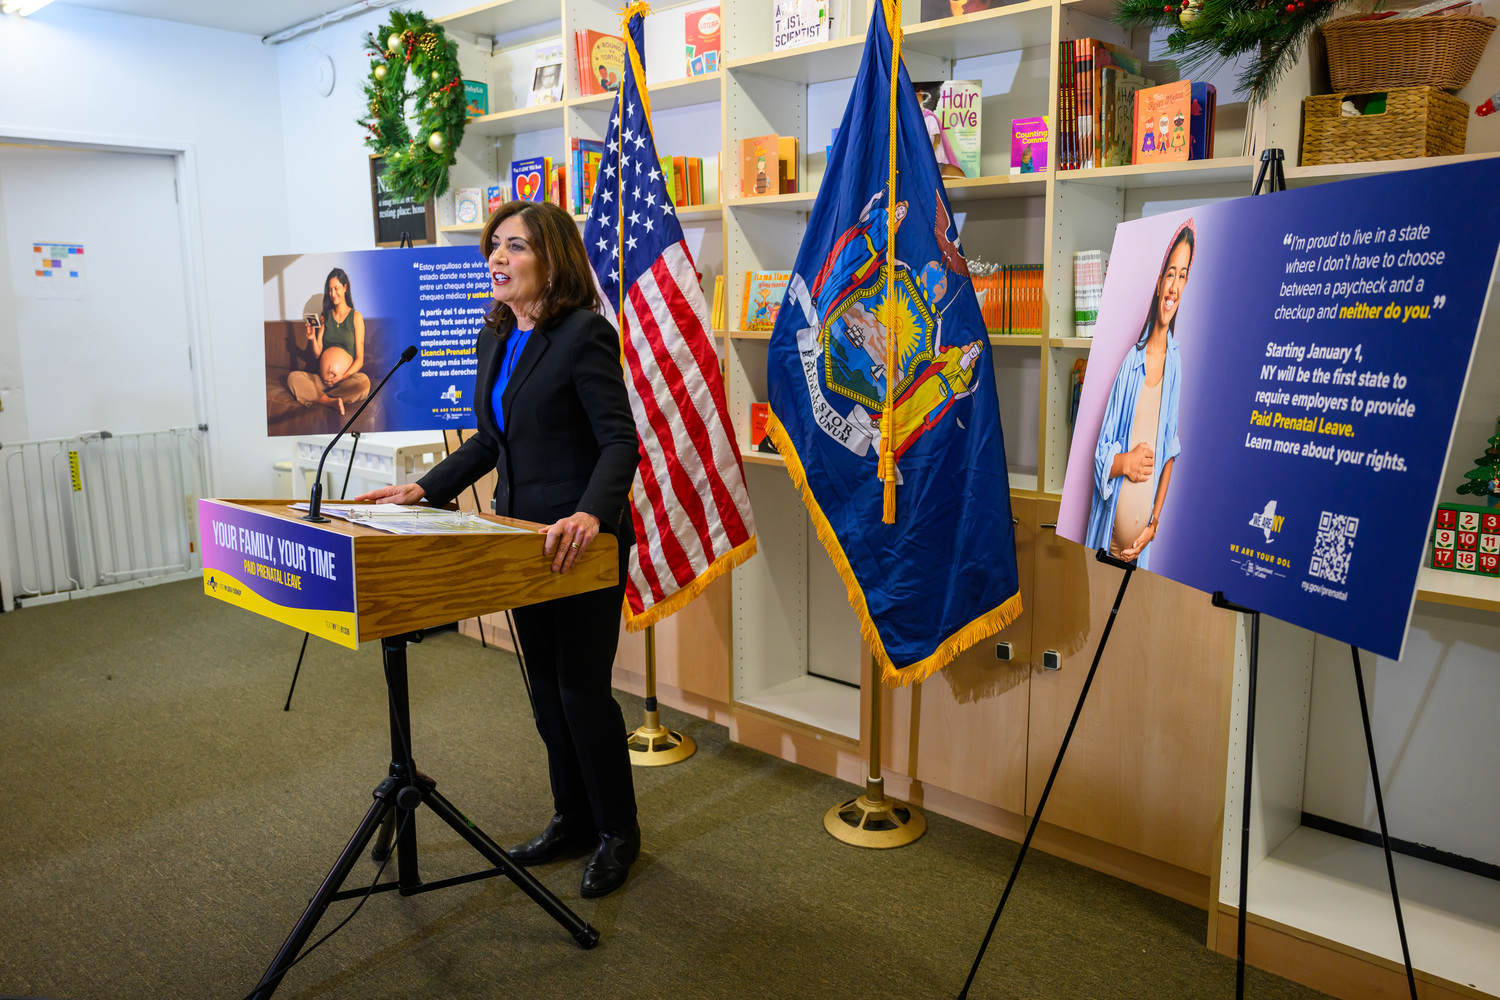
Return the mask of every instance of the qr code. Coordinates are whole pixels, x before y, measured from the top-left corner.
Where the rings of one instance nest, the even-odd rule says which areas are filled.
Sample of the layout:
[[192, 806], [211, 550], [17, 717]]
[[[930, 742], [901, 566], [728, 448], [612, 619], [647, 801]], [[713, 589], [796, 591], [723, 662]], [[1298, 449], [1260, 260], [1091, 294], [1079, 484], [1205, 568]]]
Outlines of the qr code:
[[1335, 583], [1345, 584], [1355, 542], [1359, 521], [1356, 517], [1324, 511], [1320, 516], [1309, 575]]

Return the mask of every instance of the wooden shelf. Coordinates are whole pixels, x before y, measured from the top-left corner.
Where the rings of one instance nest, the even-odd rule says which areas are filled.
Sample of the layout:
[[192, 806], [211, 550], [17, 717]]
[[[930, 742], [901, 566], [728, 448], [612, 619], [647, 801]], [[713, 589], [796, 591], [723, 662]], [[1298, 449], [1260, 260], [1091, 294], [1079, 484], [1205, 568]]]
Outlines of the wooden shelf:
[[944, 185], [950, 201], [955, 202], [969, 200], [1027, 197], [1044, 197], [1046, 193], [1046, 176], [1037, 174], [1024, 175], [1003, 175], [958, 179], [945, 179]]
[[[653, 111], [716, 103], [721, 100], [724, 75], [722, 70], [714, 73], [668, 81], [650, 86], [649, 91], [651, 106]], [[574, 97], [565, 101], [566, 106], [579, 110], [609, 112], [614, 107], [616, 94], [611, 93]]]
[[736, 340], [759, 341], [769, 341], [773, 331], [755, 331], [735, 329], [727, 331], [730, 338]]
[[1053, 348], [1059, 348], [1089, 351], [1092, 345], [1092, 338], [1078, 338], [1048, 338], [1048, 345]]
[[860, 709], [861, 693], [860, 689], [811, 675], [804, 675], [754, 694], [736, 699], [736, 704], [743, 705], [774, 716], [787, 719], [857, 741], [860, 736], [861, 713]]
[[785, 460], [780, 454], [741, 450], [741, 461], [748, 464], [754, 464], [774, 466], [785, 466]]
[[1056, 171], [1053, 175], [1057, 181], [1127, 189], [1166, 187], [1194, 184], [1243, 183], [1247, 193], [1259, 167], [1259, 161], [1257, 157], [1236, 156], [1168, 164], [1147, 164], [1068, 171]]
[[726, 61], [725, 68], [733, 74], [748, 73], [804, 84], [820, 83], [853, 77], [858, 69], [865, 41], [861, 31], [858, 36]]
[[726, 203], [732, 209], [749, 208], [774, 211], [810, 212], [818, 194], [814, 191], [790, 194], [728, 199]]
[[1308, 166], [1285, 166], [1285, 172], [1288, 186], [1299, 186], [1303, 184], [1327, 182], [1401, 171], [1427, 168], [1496, 158], [1500, 153], [1476, 153], [1460, 155], [1435, 157], [1423, 157]]
[[[1400, 967], [1402, 961], [1382, 849], [1300, 826], [1250, 872], [1249, 921], [1279, 929], [1292, 928], [1298, 937], [1314, 939], [1337, 951], [1363, 953]], [[1500, 994], [1500, 882], [1396, 853], [1394, 859], [1413, 962], [1420, 978], [1456, 984], [1490, 995]], [[1225, 887], [1220, 899], [1236, 899], [1238, 885]]]
[[1500, 611], [1500, 579], [1435, 569], [1424, 566], [1419, 569], [1417, 599], [1424, 602], [1466, 607], [1491, 611]]
[[1019, 335], [995, 334], [988, 334], [988, 340], [991, 345], [996, 346], [1035, 348], [1042, 346], [1044, 339], [1041, 335]]
[[[709, 205], [691, 206], [675, 209], [675, 214], [680, 222], [689, 221], [700, 221], [716, 219], [722, 216], [723, 205], [717, 203]], [[582, 224], [587, 221], [587, 216], [583, 214], [573, 214], [573, 218], [577, 223]]]
[[563, 103], [559, 102], [534, 107], [514, 109], [469, 119], [465, 134], [492, 137], [497, 137], [562, 128], [565, 108]]
[[470, 234], [477, 235], [481, 233], [484, 227], [484, 223], [478, 223], [474, 224], [438, 225], [437, 230], [442, 233], [465, 234]]
[[[447, 30], [455, 30], [479, 37], [490, 38], [499, 35], [516, 36], [513, 40], [517, 43], [530, 39], [563, 34], [561, 25], [562, 9], [560, 0], [498, 0], [498, 2], [485, 3], [433, 19]], [[518, 32], [525, 32], [524, 38], [517, 36]]]
[[903, 56], [909, 50], [948, 60], [962, 59], [1050, 44], [1052, 3], [1047, 0], [1026, 0], [974, 14], [952, 17], [904, 27]]

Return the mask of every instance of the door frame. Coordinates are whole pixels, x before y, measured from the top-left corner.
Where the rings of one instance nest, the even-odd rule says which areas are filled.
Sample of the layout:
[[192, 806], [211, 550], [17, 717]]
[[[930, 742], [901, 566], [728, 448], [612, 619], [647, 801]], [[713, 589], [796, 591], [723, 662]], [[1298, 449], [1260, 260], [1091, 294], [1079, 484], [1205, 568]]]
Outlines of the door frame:
[[208, 299], [199, 198], [197, 156], [194, 144], [188, 141], [0, 126], [0, 143], [32, 145], [96, 152], [128, 153], [172, 156], [177, 187], [178, 227], [184, 265], [184, 282], [195, 417], [200, 427], [206, 427], [208, 452], [204, 461], [207, 493], [214, 494], [214, 472], [221, 432], [216, 395], [212, 379], [213, 358], [207, 309]]

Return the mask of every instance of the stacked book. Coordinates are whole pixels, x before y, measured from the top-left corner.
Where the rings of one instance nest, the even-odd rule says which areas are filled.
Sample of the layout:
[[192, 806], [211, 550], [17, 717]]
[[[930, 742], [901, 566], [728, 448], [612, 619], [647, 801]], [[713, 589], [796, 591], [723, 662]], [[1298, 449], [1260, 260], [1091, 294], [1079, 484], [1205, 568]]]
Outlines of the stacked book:
[[621, 37], [593, 30], [575, 31], [575, 57], [577, 61], [581, 93], [585, 96], [617, 91], [622, 80], [625, 48]]
[[1092, 337], [1097, 320], [1109, 255], [1104, 250], [1087, 250], [1074, 252], [1075, 337]]
[[799, 142], [797, 138], [773, 134], [740, 140], [740, 197], [756, 197], [795, 193], [799, 190], [797, 172], [799, 156]]
[[988, 266], [978, 265], [989, 273], [974, 274], [973, 281], [987, 331], [991, 335], [1038, 335], [1042, 334], [1044, 289], [1042, 264]]
[[772, 51], [776, 51], [848, 37], [852, 26], [852, 0], [773, 0]]
[[[1060, 42], [1058, 113], [1056, 160], [1058, 170], [1075, 170], [1128, 164], [1133, 106], [1128, 100], [1134, 89], [1151, 84], [1141, 76], [1143, 65], [1141, 59], [1123, 48], [1091, 38]], [[1121, 116], [1121, 108], [1132, 109]]]
[[549, 202], [565, 208], [566, 171], [562, 164], [556, 162], [550, 157], [534, 157], [529, 159], [511, 161], [510, 170], [510, 185], [509, 194], [511, 199], [538, 202]]
[[676, 206], [695, 206], [718, 203], [718, 157], [693, 157], [676, 156], [661, 158], [660, 165], [668, 192]]
[[569, 181], [569, 200], [573, 215], [583, 214], [591, 202], [595, 183], [606, 144], [602, 141], [573, 138], [571, 142]]

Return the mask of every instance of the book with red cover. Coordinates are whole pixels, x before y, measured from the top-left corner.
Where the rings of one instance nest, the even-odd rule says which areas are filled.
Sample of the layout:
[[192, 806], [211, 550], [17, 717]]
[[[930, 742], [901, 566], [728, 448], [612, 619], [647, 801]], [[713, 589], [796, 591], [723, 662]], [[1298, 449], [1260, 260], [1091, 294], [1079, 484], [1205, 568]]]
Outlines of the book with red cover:
[[625, 50], [621, 37], [591, 30], [575, 32], [581, 93], [585, 95], [595, 95], [618, 90], [622, 79]]

